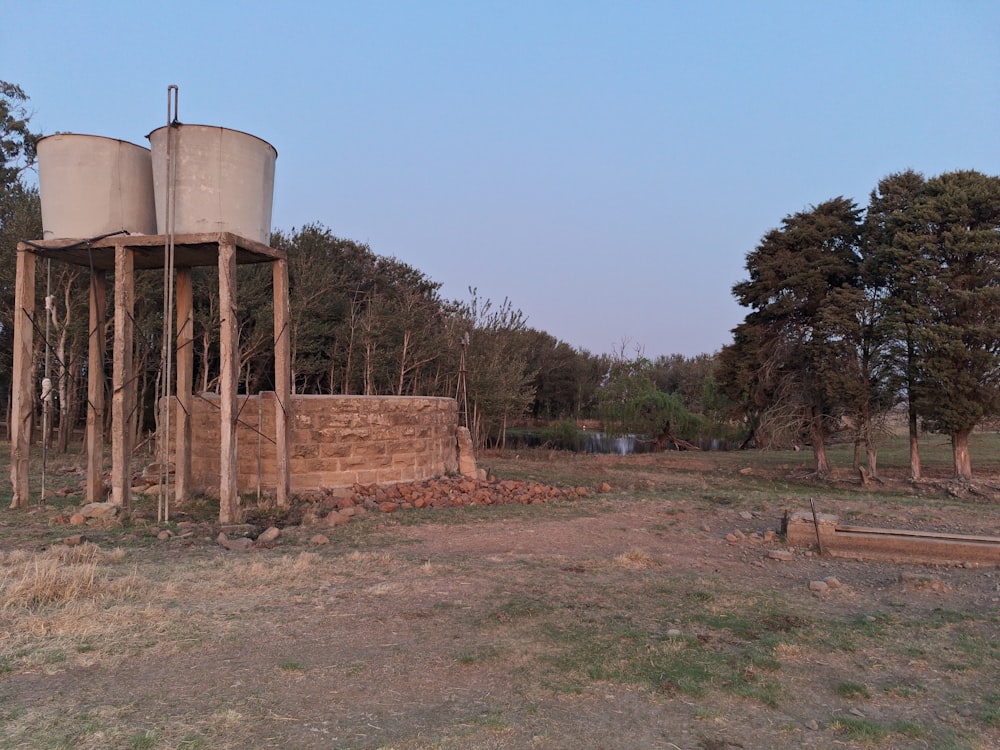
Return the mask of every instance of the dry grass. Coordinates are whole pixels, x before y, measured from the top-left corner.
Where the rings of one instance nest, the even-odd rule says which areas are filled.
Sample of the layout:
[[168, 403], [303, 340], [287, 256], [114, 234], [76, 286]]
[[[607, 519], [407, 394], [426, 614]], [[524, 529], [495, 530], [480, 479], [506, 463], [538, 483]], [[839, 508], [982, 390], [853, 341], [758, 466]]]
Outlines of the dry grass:
[[615, 566], [630, 569], [645, 569], [658, 565], [657, 561], [645, 550], [638, 548], [634, 548], [616, 556], [613, 561]]
[[18, 551], [10, 552], [0, 560], [0, 609], [19, 609], [35, 611], [48, 606], [65, 606], [82, 600], [101, 599], [108, 601], [122, 600], [134, 593], [139, 582], [134, 571], [126, 576], [118, 577], [97, 570], [102, 563], [122, 561], [125, 553], [119, 549], [107, 554], [94, 544], [86, 543], [77, 546], [56, 545], [41, 553], [34, 554]]

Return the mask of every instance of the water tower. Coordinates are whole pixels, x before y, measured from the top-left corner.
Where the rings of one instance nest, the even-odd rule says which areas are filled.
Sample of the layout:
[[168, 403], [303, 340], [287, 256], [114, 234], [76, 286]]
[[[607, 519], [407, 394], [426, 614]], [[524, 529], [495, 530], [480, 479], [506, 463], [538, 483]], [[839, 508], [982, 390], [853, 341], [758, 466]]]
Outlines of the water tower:
[[179, 502], [190, 496], [191, 428], [188, 417], [193, 396], [193, 316], [192, 267], [218, 267], [220, 310], [220, 522], [234, 521], [239, 513], [235, 466], [236, 446], [238, 352], [235, 281], [237, 264], [269, 262], [272, 266], [275, 344], [275, 441], [277, 448], [277, 501], [281, 506], [289, 502], [288, 439], [291, 382], [287, 256], [268, 245], [276, 152], [270, 144], [247, 133], [211, 126], [180, 124], [176, 119], [177, 87], [169, 87], [167, 125], [149, 134], [151, 149], [100, 136], [58, 134], [40, 140], [38, 150], [43, 239], [18, 243], [16, 271], [11, 446], [12, 508], [27, 505], [29, 488], [29, 430], [33, 399], [31, 368], [36, 257], [79, 265], [90, 269], [90, 320], [87, 428], [87, 502], [102, 500], [104, 384], [103, 380], [105, 303], [108, 273], [114, 277], [114, 325], [112, 391], [111, 501], [127, 507], [130, 494], [132, 437], [135, 433], [136, 398], [132, 360], [135, 270], [163, 268], [167, 295], [176, 305], [176, 337], [165, 320], [165, 339], [175, 341], [170, 351], [176, 363], [176, 427], [164, 434], [174, 434], [174, 495]]

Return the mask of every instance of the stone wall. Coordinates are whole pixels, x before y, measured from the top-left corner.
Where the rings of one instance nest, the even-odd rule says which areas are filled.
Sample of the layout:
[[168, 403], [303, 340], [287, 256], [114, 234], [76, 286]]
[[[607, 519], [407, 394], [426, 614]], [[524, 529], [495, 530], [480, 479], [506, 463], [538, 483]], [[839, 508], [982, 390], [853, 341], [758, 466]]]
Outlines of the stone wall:
[[[291, 462], [291, 491], [298, 492], [321, 488], [417, 481], [460, 471], [475, 476], [475, 463], [471, 455], [460, 455], [459, 436], [467, 431], [458, 427], [458, 408], [455, 399], [426, 397], [338, 396], [295, 395], [291, 397], [292, 417], [289, 435]], [[273, 393], [238, 397], [239, 423], [237, 434], [237, 481], [239, 492], [255, 492], [259, 484], [264, 491], [273, 491], [276, 485], [275, 470], [274, 418], [276, 401]], [[192, 488], [217, 495], [220, 479], [220, 397], [211, 394], [195, 395], [192, 420]], [[471, 443], [463, 440], [462, 454], [470, 452]]]

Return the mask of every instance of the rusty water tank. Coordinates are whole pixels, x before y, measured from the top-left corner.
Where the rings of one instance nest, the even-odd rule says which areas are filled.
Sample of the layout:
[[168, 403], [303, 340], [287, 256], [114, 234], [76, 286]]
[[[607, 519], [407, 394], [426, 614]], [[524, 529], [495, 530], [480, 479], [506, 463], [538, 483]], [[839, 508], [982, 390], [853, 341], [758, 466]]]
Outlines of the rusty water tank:
[[123, 230], [133, 234], [155, 234], [156, 226], [150, 149], [131, 143], [103, 136], [61, 133], [40, 138], [37, 146], [39, 186], [44, 239], [81, 239], [92, 238]]
[[[215, 126], [174, 124], [153, 130], [148, 136], [152, 151], [153, 177], [158, 233], [191, 234], [229, 232], [263, 244], [269, 244], [272, 208], [276, 150], [268, 142], [247, 133]], [[167, 226], [167, 178], [168, 150], [174, 165], [173, 195], [174, 219], [172, 228]]]

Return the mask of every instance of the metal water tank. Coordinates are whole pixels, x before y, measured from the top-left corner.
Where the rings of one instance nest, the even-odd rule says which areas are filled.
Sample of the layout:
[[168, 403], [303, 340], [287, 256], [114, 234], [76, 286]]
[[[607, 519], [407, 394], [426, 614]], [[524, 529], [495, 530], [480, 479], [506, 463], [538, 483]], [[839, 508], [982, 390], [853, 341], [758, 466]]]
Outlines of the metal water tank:
[[150, 149], [127, 142], [102, 136], [62, 133], [40, 138], [37, 148], [39, 184], [44, 239], [91, 238], [123, 230], [130, 233], [155, 234], [156, 228]]
[[157, 225], [160, 234], [167, 234], [172, 230], [167, 225], [168, 153], [174, 164], [173, 196], [174, 220], [172, 231], [177, 234], [228, 232], [265, 244], [269, 244], [276, 152], [270, 144], [251, 134], [215, 126], [174, 124], [154, 130], [147, 136], [151, 142]]

